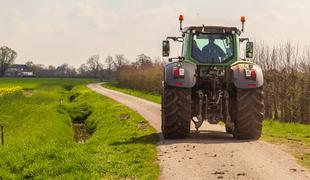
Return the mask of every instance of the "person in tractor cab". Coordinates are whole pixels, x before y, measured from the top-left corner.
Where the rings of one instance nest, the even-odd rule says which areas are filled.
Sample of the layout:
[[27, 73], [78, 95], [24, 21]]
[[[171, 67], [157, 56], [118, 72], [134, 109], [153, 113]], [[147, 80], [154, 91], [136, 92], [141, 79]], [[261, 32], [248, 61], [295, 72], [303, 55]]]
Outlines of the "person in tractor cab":
[[208, 62], [216, 62], [214, 63], [221, 62], [225, 57], [225, 52], [216, 44], [215, 43], [215, 39], [212, 35], [208, 37], [209, 42], [204, 48], [203, 46], [202, 53], [203, 59]]
[[196, 41], [194, 40], [193, 39], [193, 43], [192, 54], [193, 58], [200, 60], [203, 59], [202, 52], [198, 46]]

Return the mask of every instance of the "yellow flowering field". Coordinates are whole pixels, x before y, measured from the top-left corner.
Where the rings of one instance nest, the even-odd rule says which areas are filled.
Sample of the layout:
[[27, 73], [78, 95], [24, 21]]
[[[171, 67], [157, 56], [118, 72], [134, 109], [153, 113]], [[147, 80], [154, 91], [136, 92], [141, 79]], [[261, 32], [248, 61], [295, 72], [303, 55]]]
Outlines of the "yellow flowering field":
[[12, 87], [6, 87], [0, 88], [0, 96], [6, 95], [8, 94], [12, 94], [21, 93], [23, 89], [21, 89], [23, 88], [19, 86], [16, 86]]

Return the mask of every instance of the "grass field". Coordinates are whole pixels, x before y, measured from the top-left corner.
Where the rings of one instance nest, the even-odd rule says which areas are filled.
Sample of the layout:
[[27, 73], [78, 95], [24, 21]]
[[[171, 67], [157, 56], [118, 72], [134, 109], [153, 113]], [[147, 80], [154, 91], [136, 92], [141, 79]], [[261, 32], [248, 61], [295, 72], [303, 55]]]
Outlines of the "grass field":
[[[280, 145], [285, 145], [281, 147], [286, 151], [294, 155], [298, 160], [302, 164], [310, 169], [310, 125], [306, 125], [295, 123], [285, 123], [274, 121], [269, 120], [265, 120], [263, 126], [263, 132], [262, 139], [266, 141]], [[101, 86], [111, 89], [115, 90], [135, 96], [158, 103], [161, 101], [160, 95], [152, 94], [137, 90], [122, 88], [116, 83], [106, 83]]]
[[[154, 129], [150, 127], [142, 117], [128, 108], [110, 99], [106, 98], [87, 89], [84, 85], [94, 81], [85, 79], [38, 79], [34, 78], [24, 79], [12, 79], [0, 78], [0, 87], [20, 86], [26, 89], [25, 93], [5, 96], [0, 97], [0, 124], [5, 127], [5, 139], [4, 146], [0, 146], [0, 179], [25, 179], [29, 178], [42, 179], [120, 179], [124, 178], [139, 179], [157, 179], [159, 175], [159, 167], [156, 161], [156, 143], [158, 139]], [[73, 121], [86, 123], [88, 131], [92, 135], [83, 143], [76, 142], [73, 125]]]

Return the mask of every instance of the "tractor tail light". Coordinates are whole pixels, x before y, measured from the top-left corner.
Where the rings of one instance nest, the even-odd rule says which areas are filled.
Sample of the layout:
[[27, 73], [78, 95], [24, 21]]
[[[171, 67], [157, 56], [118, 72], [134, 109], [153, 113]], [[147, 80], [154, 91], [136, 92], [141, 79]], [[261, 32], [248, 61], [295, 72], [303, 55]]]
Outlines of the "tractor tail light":
[[178, 67], [174, 67], [173, 70], [173, 74], [175, 79], [179, 78], [179, 68]]
[[184, 78], [185, 74], [185, 70], [182, 68], [178, 67], [174, 67], [173, 70], [173, 75], [175, 79]]
[[251, 70], [246, 69], [245, 72], [245, 77], [248, 79], [256, 79], [257, 76], [256, 71], [255, 69], [251, 69]]
[[253, 70], [251, 72], [251, 78], [256, 79], [256, 72], [257, 71]]

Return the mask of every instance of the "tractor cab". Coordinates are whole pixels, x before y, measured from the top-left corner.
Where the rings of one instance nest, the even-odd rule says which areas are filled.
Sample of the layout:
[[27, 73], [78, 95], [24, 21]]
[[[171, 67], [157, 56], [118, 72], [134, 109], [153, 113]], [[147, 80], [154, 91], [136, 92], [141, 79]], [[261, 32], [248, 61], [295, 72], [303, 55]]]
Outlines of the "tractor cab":
[[[253, 57], [253, 43], [249, 42], [249, 38], [239, 38], [243, 31], [244, 27], [245, 18], [243, 17], [241, 18], [242, 26], [242, 31], [235, 27], [209, 26], [192, 26], [183, 28], [182, 23], [184, 19], [183, 16], [180, 16], [180, 28], [182, 35], [181, 37], [167, 37], [167, 39], [163, 41], [163, 57], [168, 57], [170, 53], [169, 40], [171, 40], [183, 43], [182, 53], [182, 57], [173, 58], [169, 58], [169, 62], [175, 59], [190, 61], [198, 65], [214, 65], [225, 66], [230, 65], [240, 59], [246, 60], [245, 59]], [[247, 48], [242, 48], [245, 44]], [[242, 57], [243, 53], [247, 56]]]

